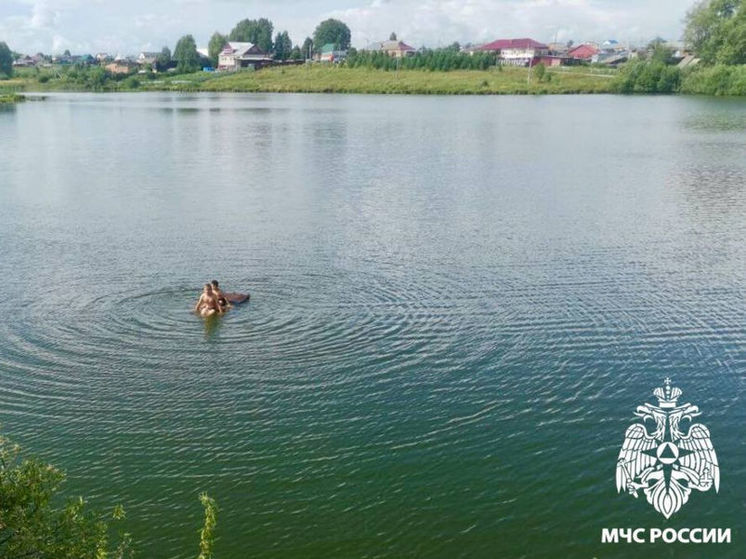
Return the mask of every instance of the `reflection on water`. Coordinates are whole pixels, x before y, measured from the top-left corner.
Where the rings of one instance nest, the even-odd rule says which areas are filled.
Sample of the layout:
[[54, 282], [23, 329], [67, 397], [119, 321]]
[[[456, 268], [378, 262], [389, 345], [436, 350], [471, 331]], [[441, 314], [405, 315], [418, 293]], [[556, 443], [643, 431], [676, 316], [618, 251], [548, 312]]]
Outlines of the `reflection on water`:
[[[735, 526], [743, 505], [736, 489], [746, 481], [740, 438], [746, 338], [746, 172], [743, 101], [599, 96], [467, 98], [283, 95], [64, 95], [0, 112], [0, 264], [5, 290], [0, 310], [0, 421], [8, 433], [70, 472], [69, 489], [103, 504], [122, 502], [128, 509], [128, 526], [148, 558], [184, 557], [191, 554], [200, 513], [196, 495], [207, 489], [221, 504], [219, 554], [240, 557], [249, 549], [264, 557], [558, 557], [627, 557], [629, 550], [598, 544], [601, 527], [661, 525], [651, 508], [614, 493], [615, 460], [632, 411], [668, 375], [703, 411], [721, 462], [722, 493], [700, 495], [671, 520], [671, 526]], [[252, 292], [252, 302], [205, 321], [190, 312], [202, 285], [215, 277], [227, 291]], [[653, 546], [651, 552], [690, 558], [691, 549]], [[739, 541], [718, 554], [739, 559], [745, 550]]]
[[212, 315], [203, 319], [204, 325], [205, 335], [205, 339], [209, 341], [214, 339], [218, 333], [221, 325], [221, 317], [216, 315]]

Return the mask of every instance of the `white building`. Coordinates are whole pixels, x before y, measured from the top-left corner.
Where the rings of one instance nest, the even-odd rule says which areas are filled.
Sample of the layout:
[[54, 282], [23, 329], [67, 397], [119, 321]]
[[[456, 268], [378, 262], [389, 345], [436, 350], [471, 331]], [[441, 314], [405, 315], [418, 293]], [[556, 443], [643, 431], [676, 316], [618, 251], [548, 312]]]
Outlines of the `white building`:
[[236, 71], [245, 68], [259, 68], [270, 63], [272, 60], [271, 56], [264, 52], [257, 46], [251, 43], [245, 42], [228, 42], [220, 53], [218, 63], [218, 70], [225, 71]]
[[520, 39], [500, 39], [478, 47], [479, 51], [495, 52], [502, 63], [505, 64], [521, 66], [527, 66], [535, 62], [538, 58], [549, 55], [549, 46], [529, 38], [522, 38]]

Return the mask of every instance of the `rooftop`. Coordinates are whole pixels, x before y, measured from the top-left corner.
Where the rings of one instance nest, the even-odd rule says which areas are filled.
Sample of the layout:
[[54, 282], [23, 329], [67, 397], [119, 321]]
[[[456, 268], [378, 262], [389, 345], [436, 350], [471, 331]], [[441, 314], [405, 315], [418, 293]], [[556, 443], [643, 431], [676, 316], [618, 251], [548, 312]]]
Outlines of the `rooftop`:
[[488, 51], [492, 51], [510, 49], [548, 49], [547, 45], [534, 40], [530, 38], [519, 38], [517, 39], [499, 39], [490, 43], [485, 44], [479, 47], [479, 50]]

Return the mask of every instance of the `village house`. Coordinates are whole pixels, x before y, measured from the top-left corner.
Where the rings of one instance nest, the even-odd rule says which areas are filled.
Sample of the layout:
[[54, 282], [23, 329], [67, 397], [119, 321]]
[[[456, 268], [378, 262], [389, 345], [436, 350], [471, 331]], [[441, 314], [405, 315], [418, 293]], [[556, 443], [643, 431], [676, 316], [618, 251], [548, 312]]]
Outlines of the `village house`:
[[540, 58], [549, 56], [549, 50], [548, 46], [529, 38], [521, 38], [519, 39], [500, 39], [480, 46], [476, 50], [484, 52], [495, 52], [502, 64], [521, 66], [528, 66], [537, 63]]
[[134, 66], [132, 62], [128, 60], [124, 59], [120, 59], [110, 63], [104, 66], [104, 69], [108, 72], [112, 74], [129, 74], [133, 70]]
[[590, 61], [592, 57], [599, 53], [599, 49], [594, 45], [589, 43], [585, 43], [577, 46], [571, 49], [567, 52], [567, 56], [575, 60], [582, 61]]
[[333, 43], [328, 43], [322, 46], [316, 58], [318, 62], [335, 63], [342, 62], [347, 56], [347, 50], [339, 49], [337, 45]]
[[389, 40], [385, 41], [377, 42], [368, 46], [365, 50], [377, 52], [382, 52], [394, 58], [403, 58], [408, 56], [412, 56], [416, 54], [416, 49], [402, 41], [396, 40]]
[[148, 66], [153, 67], [155, 64], [159, 53], [155, 52], [141, 52], [137, 59], [137, 63], [141, 66]]
[[257, 69], [272, 63], [272, 57], [257, 46], [248, 42], [228, 42], [219, 54], [218, 63], [218, 71], [237, 71], [243, 69]]

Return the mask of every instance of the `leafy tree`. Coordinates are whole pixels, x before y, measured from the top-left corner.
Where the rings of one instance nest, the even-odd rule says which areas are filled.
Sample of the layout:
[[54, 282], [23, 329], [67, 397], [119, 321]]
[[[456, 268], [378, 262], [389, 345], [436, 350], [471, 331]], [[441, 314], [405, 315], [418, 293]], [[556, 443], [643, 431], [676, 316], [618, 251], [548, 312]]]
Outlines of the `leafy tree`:
[[68, 500], [64, 505], [58, 505], [56, 497], [65, 478], [64, 474], [56, 468], [32, 458], [22, 458], [20, 448], [0, 435], [0, 557], [37, 557], [67, 559], [98, 559], [110, 555], [119, 558], [127, 556], [130, 540], [129, 534], [120, 533], [114, 549], [109, 547], [110, 520], [121, 520], [125, 514], [121, 507], [116, 507], [113, 512], [106, 515], [89, 509], [82, 498]]
[[209, 57], [214, 68], [218, 66], [219, 54], [223, 49], [228, 41], [225, 36], [216, 31], [210, 39], [208, 46], [208, 51]]
[[545, 76], [546, 72], [546, 66], [542, 63], [540, 63], [536, 65], [534, 69], [536, 77], [540, 83], [541, 82], [544, 81]]
[[177, 64], [177, 71], [181, 73], [186, 73], [198, 71], [200, 58], [197, 50], [195, 41], [192, 35], [185, 35], [179, 39], [174, 50], [173, 57]]
[[721, 63], [726, 64], [746, 64], [746, 0], [702, 0], [688, 12], [686, 19], [685, 39], [689, 47], [707, 64]]
[[714, 64], [716, 65], [699, 67], [695, 71], [686, 73], [682, 76], [681, 92], [693, 94], [718, 95], [746, 96], [746, 65], [734, 65]]
[[70, 50], [68, 49], [66, 49], [63, 54], [64, 57], [68, 57], [68, 58], [72, 56]]
[[[117, 506], [107, 514], [90, 509], [82, 498], [69, 499], [62, 504], [60, 490], [65, 480], [65, 474], [58, 469], [37, 459], [23, 457], [19, 447], [0, 434], [0, 557], [19, 559], [123, 559], [132, 557], [132, 539], [130, 534], [112, 529], [115, 523], [125, 518], [124, 508]], [[199, 559], [214, 559], [213, 551], [218, 508], [214, 499], [203, 493], [198, 497], [204, 508], [204, 523], [200, 532]]]
[[392, 32], [389, 37], [389, 40], [394, 41], [398, 40], [397, 39], [397, 36], [395, 32]]
[[302, 45], [301, 50], [303, 58], [309, 58], [311, 53], [313, 50], [313, 41], [310, 37], [306, 37]]
[[161, 72], [168, 70], [171, 64], [172, 60], [172, 55], [170, 49], [166, 46], [164, 46], [161, 51], [156, 58], [156, 69]]
[[313, 42], [316, 49], [320, 49], [323, 45], [331, 43], [337, 45], [340, 49], [345, 50], [349, 48], [351, 40], [351, 32], [348, 26], [344, 23], [335, 19], [327, 19], [319, 24], [314, 31]]
[[621, 93], [674, 93], [679, 91], [681, 84], [681, 72], [676, 66], [668, 66], [658, 61], [648, 61], [636, 60], [624, 65], [614, 80], [614, 88]]
[[458, 52], [461, 50], [461, 46], [459, 42], [456, 41], [447, 47], [446, 48], [446, 49], [454, 52]]
[[8, 77], [12, 77], [13, 73], [13, 56], [11, 50], [5, 42], [0, 42], [0, 73], [4, 74]]
[[674, 54], [674, 49], [667, 47], [662, 43], [658, 43], [653, 45], [649, 51], [651, 60], [662, 63], [667, 65], [675, 63]]
[[293, 49], [292, 42], [287, 31], [283, 31], [282, 33], [278, 33], [275, 38], [274, 47], [275, 58], [279, 60], [286, 60], [290, 57], [292, 49]]
[[295, 45], [291, 51], [290, 56], [289, 55], [290, 60], [301, 60], [303, 59], [303, 55], [301, 49], [298, 45]]
[[273, 46], [272, 41], [273, 25], [271, 21], [265, 18], [261, 18], [257, 20], [245, 19], [239, 22], [231, 31], [229, 35], [229, 40], [233, 41], [248, 42], [255, 44], [262, 50], [267, 53], [271, 52]]

